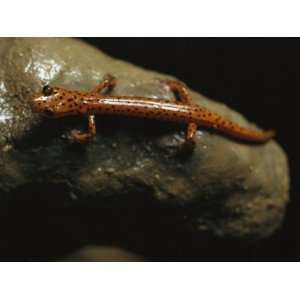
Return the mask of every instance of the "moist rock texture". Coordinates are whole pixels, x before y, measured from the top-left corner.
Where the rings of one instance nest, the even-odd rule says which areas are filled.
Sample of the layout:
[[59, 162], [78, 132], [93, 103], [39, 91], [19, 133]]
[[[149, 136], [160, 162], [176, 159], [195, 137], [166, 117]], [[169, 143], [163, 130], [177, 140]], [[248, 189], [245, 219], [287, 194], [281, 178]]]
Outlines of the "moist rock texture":
[[[17, 248], [38, 240], [46, 244], [27, 249], [31, 256], [50, 248], [56, 253], [57, 239], [68, 240], [74, 249], [80, 244], [93, 243], [117, 243], [140, 252], [144, 251], [147, 244], [169, 245], [171, 240], [173, 244], [185, 248], [181, 236], [192, 235], [192, 242], [201, 244], [203, 237], [234, 239], [255, 239], [269, 236], [281, 223], [288, 198], [289, 183], [287, 159], [281, 147], [274, 141], [259, 145], [251, 145], [235, 141], [212, 131], [199, 129], [195, 151], [189, 155], [182, 157], [177, 154], [184, 135], [185, 126], [163, 122], [112, 116], [96, 116], [97, 136], [95, 141], [78, 145], [68, 143], [65, 137], [73, 129], [86, 129], [87, 119], [83, 116], [69, 117], [62, 119], [45, 119], [31, 111], [30, 101], [35, 93], [46, 83], [72, 89], [91, 90], [108, 72], [117, 78], [117, 85], [111, 93], [173, 99], [172, 93], [158, 82], [158, 78], [173, 77], [143, 69], [128, 63], [109, 57], [98, 50], [75, 39], [50, 38], [2, 38], [0, 42], [0, 176], [1, 233], [3, 240], [0, 251], [3, 255], [10, 250], [11, 245]], [[253, 126], [244, 117], [220, 103], [210, 100], [198, 93], [191, 92], [195, 102], [245, 126]], [[65, 252], [71, 250], [65, 245]]]
[[64, 261], [80, 261], [87, 262], [85, 261], [98, 262], [106, 262], [127, 261], [129, 262], [134, 261], [142, 261], [142, 259], [138, 256], [123, 249], [117, 247], [93, 246], [87, 246], [78, 250], [67, 257], [64, 258]]

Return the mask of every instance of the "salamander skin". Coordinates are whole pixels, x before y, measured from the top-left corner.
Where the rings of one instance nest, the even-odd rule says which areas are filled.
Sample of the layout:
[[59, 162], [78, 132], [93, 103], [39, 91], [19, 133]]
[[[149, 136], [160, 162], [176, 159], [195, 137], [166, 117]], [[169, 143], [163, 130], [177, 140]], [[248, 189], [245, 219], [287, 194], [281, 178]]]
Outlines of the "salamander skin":
[[44, 86], [43, 91], [32, 100], [32, 109], [48, 117], [56, 118], [63, 117], [70, 115], [80, 115], [87, 116], [89, 125], [87, 133], [73, 130], [70, 136], [71, 141], [78, 142], [84, 142], [93, 138], [96, 134], [95, 115], [120, 115], [162, 120], [187, 124], [186, 138], [185, 143], [194, 147], [197, 127], [212, 128], [238, 140], [251, 142], [262, 143], [266, 142], [274, 136], [274, 131], [259, 131], [254, 129], [243, 127], [201, 106], [192, 103], [192, 99], [184, 85], [178, 81], [172, 80], [161, 80], [161, 83], [168, 86], [172, 91], [178, 95], [178, 99], [173, 101], [162, 99], [155, 99], [143, 97], [127, 96], [112, 96], [100, 94], [100, 92], [106, 88], [113, 88], [115, 84], [115, 78], [108, 74], [103, 81], [99, 84], [90, 92], [84, 92], [64, 89], [57, 87]]

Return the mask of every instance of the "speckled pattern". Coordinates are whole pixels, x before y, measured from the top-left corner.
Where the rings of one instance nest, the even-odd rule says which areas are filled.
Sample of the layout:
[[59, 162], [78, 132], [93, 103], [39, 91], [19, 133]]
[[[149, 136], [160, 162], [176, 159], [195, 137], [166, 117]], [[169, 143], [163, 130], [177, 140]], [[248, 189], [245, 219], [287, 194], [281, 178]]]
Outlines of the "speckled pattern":
[[250, 128], [242, 127], [236, 123], [226, 119], [214, 112], [193, 103], [186, 87], [178, 81], [174, 80], [170, 80], [162, 81], [162, 84], [166, 84], [171, 90], [179, 96], [179, 101], [172, 101], [165, 99], [154, 99], [145, 97], [129, 96], [107, 96], [99, 94], [105, 87], [113, 87], [116, 81], [111, 75], [107, 75], [105, 80], [98, 85], [90, 92], [83, 92], [56, 87], [44, 86], [42, 93], [32, 100], [32, 104], [33, 110], [44, 114], [49, 117], [63, 117], [69, 115], [87, 115], [89, 123], [89, 133], [73, 132], [71, 139], [78, 142], [84, 142], [93, 138], [96, 134], [96, 129], [94, 115], [99, 114], [121, 115], [163, 120], [188, 124], [186, 135], [186, 142], [191, 145], [195, 145], [195, 138], [197, 129], [197, 125], [203, 127], [210, 128], [214, 128], [230, 136], [243, 140], [257, 142], [265, 142], [271, 139], [274, 135], [274, 131], [258, 131]]
[[[111, 74], [117, 78], [117, 83], [112, 90], [103, 91], [101, 95], [113, 98], [122, 95], [132, 98], [142, 97], [170, 100], [172, 104], [187, 104], [174, 101], [173, 87], [158, 81], [177, 79], [170, 75], [144, 69], [108, 56], [98, 50], [75, 39], [49, 38], [0, 39], [0, 177], [1, 239], [0, 256], [5, 252], [12, 256], [12, 247], [33, 247], [32, 257], [42, 254], [44, 244], [59, 249], [70, 240], [85, 244], [90, 240], [94, 243], [121, 245], [134, 252], [141, 253], [146, 249], [157, 247], [159, 252], [164, 249], [167, 257], [173, 256], [171, 247], [189, 252], [192, 246], [197, 254], [201, 256], [203, 248], [209, 246], [208, 237], [217, 238], [256, 239], [268, 236], [276, 230], [281, 223], [289, 196], [289, 177], [287, 156], [276, 140], [254, 145], [228, 138], [216, 130], [206, 130], [203, 125], [198, 127], [194, 152], [185, 156], [177, 155], [183, 141], [183, 134], [188, 126], [188, 136], [194, 132], [195, 122], [188, 125], [140, 118], [97, 115], [91, 122], [97, 121], [97, 135], [92, 142], [81, 144], [65, 142], [71, 129], [85, 130], [87, 116], [71, 116], [67, 118], [47, 119], [32, 111], [31, 102], [45, 84], [62, 87], [68, 90], [90, 91], [97, 94], [102, 87], [94, 88], [100, 81], [105, 82], [105, 74]], [[189, 89], [194, 104], [204, 107], [246, 128], [257, 128], [255, 124], [251, 124], [239, 113], [220, 103]], [[177, 95], [181, 99], [191, 99], [190, 95]], [[196, 72], [203, 72], [202, 68], [195, 63]], [[214, 248], [220, 252], [224, 252], [224, 245]], [[255, 111], [249, 111], [249, 116], [255, 117]], [[6, 249], [4, 245], [13, 245]]]

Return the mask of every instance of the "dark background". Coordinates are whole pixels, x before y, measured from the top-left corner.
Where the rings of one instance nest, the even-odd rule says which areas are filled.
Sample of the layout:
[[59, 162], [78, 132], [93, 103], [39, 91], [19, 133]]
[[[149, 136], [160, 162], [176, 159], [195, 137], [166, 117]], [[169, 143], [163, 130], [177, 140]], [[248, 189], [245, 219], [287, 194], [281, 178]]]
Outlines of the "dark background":
[[290, 166], [291, 184], [290, 201], [282, 228], [271, 237], [265, 240], [257, 242], [253, 247], [240, 247], [240, 255], [243, 260], [299, 260], [300, 254], [300, 207], [298, 196], [300, 187], [298, 179], [300, 175], [298, 167], [299, 143], [298, 122], [299, 118], [298, 104], [300, 97], [299, 89], [300, 85], [300, 40], [283, 38], [274, 39], [268, 38], [174, 38], [81, 38], [85, 41], [97, 47], [111, 56], [129, 61], [143, 67], [174, 75], [185, 82], [191, 88], [209, 97], [225, 103], [262, 127], [275, 129], [277, 133], [276, 139], [287, 152]]

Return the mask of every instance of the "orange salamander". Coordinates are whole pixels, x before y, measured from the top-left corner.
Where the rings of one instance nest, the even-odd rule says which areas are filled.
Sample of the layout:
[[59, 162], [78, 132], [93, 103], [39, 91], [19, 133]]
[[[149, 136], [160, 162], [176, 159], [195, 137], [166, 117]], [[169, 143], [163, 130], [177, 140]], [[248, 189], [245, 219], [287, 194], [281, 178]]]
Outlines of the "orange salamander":
[[113, 88], [116, 82], [114, 77], [107, 75], [102, 82], [97, 85], [92, 91], [88, 92], [69, 90], [57, 87], [44, 86], [42, 92], [33, 99], [31, 104], [33, 111], [41, 113], [46, 116], [57, 118], [72, 115], [83, 115], [88, 117], [88, 132], [82, 132], [75, 130], [71, 131], [70, 140], [74, 142], [85, 142], [94, 138], [96, 134], [95, 115], [121, 115], [133, 117], [139, 117], [177, 122], [187, 124], [185, 143], [188, 145], [195, 146], [197, 127], [213, 128], [231, 137], [244, 141], [262, 143], [266, 142], [274, 136], [274, 131], [259, 131], [254, 129], [243, 127], [201, 106], [194, 104], [191, 97], [183, 84], [175, 80], [161, 80], [161, 83], [167, 85], [179, 98], [173, 101], [165, 99], [156, 99], [143, 97], [129, 96], [120, 96], [99, 94], [106, 88]]

